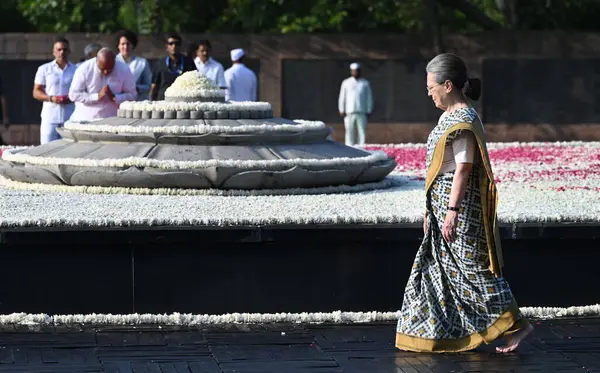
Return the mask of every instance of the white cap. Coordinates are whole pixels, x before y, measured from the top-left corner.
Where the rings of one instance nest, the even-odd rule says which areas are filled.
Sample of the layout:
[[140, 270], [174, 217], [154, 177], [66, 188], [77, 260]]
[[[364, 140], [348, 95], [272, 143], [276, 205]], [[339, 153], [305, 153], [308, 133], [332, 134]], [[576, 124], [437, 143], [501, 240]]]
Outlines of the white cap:
[[360, 64], [355, 62], [355, 63], [350, 64], [350, 69], [352, 70], [356, 70], [361, 68]]
[[239, 49], [234, 49], [230, 51], [231, 60], [235, 62], [236, 61], [238, 61], [241, 57], [245, 56], [243, 55], [245, 54], [243, 49], [237, 48]]

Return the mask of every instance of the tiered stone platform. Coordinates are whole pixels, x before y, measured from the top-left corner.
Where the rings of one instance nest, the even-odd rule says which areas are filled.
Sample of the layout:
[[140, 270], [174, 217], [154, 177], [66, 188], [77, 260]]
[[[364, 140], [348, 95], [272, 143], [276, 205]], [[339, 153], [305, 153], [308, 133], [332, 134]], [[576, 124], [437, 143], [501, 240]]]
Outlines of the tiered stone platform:
[[396, 162], [384, 153], [374, 153], [346, 146], [328, 139], [331, 130], [322, 123], [273, 118], [271, 104], [262, 102], [224, 102], [225, 93], [196, 71], [183, 73], [165, 92], [166, 101], [121, 102], [117, 117], [88, 122], [67, 122], [61, 131], [62, 139], [29, 149], [11, 149], [4, 152], [0, 164], [0, 175], [13, 181], [51, 185], [129, 188], [225, 189], [249, 190], [303, 188], [366, 184], [380, 181], [394, 169]]

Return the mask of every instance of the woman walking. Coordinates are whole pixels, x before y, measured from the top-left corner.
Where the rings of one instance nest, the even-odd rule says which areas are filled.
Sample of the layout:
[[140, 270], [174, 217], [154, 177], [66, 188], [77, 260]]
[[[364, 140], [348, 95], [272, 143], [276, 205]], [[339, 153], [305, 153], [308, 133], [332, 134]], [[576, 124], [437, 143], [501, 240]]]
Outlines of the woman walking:
[[436, 106], [444, 111], [437, 125], [430, 133], [427, 144], [426, 210], [424, 220], [424, 238], [416, 256], [406, 288], [396, 336], [396, 347], [403, 350], [426, 352], [454, 352], [470, 350], [501, 337], [505, 337], [505, 345], [497, 348], [497, 352], [511, 352], [534, 329], [521, 315], [508, 284], [502, 275], [502, 255], [496, 218], [497, 194], [484, 136], [483, 125], [475, 110], [468, 104], [467, 97], [476, 100], [480, 97], [481, 84], [478, 79], [468, 79], [466, 64], [453, 54], [440, 54], [429, 62], [426, 68], [428, 93]]

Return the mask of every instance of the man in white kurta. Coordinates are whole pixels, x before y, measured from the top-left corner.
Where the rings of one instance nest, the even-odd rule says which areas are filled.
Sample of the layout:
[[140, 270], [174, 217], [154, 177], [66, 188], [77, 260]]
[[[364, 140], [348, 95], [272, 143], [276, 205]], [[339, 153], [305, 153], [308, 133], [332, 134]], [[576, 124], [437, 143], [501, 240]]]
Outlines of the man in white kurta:
[[212, 49], [210, 42], [207, 40], [201, 40], [198, 44], [198, 48], [196, 51], [196, 56], [194, 59], [195, 66], [201, 74], [208, 78], [220, 88], [226, 88], [227, 84], [225, 78], [223, 65], [215, 60], [210, 56]]
[[245, 53], [243, 49], [233, 49], [230, 53], [233, 66], [225, 71], [225, 78], [227, 86], [226, 96], [226, 100], [233, 101], [256, 101], [257, 95], [257, 78], [255, 73], [243, 64]]
[[58, 38], [53, 45], [53, 50], [54, 60], [38, 67], [34, 80], [33, 97], [39, 101], [43, 102], [41, 114], [40, 139], [40, 143], [42, 144], [62, 138], [57, 131], [72, 114], [74, 109], [74, 105], [68, 97], [69, 90], [76, 70], [76, 66], [68, 60], [70, 52], [69, 42], [63, 38]]
[[[344, 120], [345, 130], [345, 144], [350, 146], [359, 144], [360, 145], [365, 144], [367, 124], [367, 116], [371, 114], [373, 107], [373, 101], [370, 83], [365, 79], [361, 77], [361, 66], [357, 63], [350, 64], [351, 76], [342, 82], [338, 102], [338, 109], [340, 114]], [[355, 137], [355, 131], [358, 135], [358, 141]]]
[[135, 101], [137, 96], [134, 78], [128, 66], [124, 63], [116, 60], [116, 54], [107, 48], [103, 48], [98, 53], [97, 57], [84, 62], [76, 71], [69, 92], [69, 97], [75, 104], [75, 109], [70, 121], [89, 121], [116, 116], [120, 103], [126, 101]]

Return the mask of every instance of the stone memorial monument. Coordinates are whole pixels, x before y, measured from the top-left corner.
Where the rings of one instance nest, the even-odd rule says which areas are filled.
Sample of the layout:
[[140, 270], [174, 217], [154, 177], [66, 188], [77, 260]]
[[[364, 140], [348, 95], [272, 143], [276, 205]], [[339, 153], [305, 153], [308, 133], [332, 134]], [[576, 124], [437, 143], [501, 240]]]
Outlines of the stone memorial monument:
[[63, 138], [37, 147], [5, 150], [0, 161], [0, 176], [18, 182], [62, 185], [143, 188], [252, 189], [305, 188], [372, 183], [383, 179], [395, 168], [395, 161], [383, 153], [372, 153], [328, 140], [330, 129], [322, 122], [273, 118], [271, 104], [263, 102], [224, 102], [225, 93], [197, 71], [183, 73], [166, 92], [164, 101], [122, 102], [117, 116], [91, 122], [68, 122], [59, 131]]

